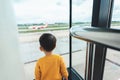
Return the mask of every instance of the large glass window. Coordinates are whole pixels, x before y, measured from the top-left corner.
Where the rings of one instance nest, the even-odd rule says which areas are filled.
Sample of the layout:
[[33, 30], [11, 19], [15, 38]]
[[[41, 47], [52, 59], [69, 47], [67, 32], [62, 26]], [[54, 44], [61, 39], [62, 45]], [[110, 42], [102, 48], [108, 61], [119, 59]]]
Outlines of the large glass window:
[[103, 80], [120, 80], [120, 75], [119, 77], [120, 73], [120, 52], [115, 50], [111, 49], [108, 48], [107, 50], [107, 54], [105, 63], [105, 67]]
[[[105, 64], [104, 76], [103, 79], [106, 80], [120, 80], [120, 75], [119, 77], [120, 73], [120, 52], [115, 50], [111, 49], [108, 48], [107, 50], [107, 54]], [[111, 26], [112, 29], [120, 29], [120, 14], [119, 16], [120, 12], [120, 1], [118, 0], [114, 0], [113, 12]]]
[[[47, 32], [54, 34], [57, 38], [57, 45], [55, 50], [53, 51], [56, 53], [61, 54], [64, 58], [68, 68], [69, 66], [69, 24], [69, 0], [50, 0], [52, 1], [46, 0], [14, 0], [14, 6], [16, 18], [17, 21], [19, 34], [21, 58], [23, 62], [24, 64], [25, 62], [25, 72], [28, 79], [34, 78], [34, 67], [36, 60], [45, 55], [43, 53], [39, 51], [39, 44], [38, 39], [41, 34]], [[79, 26], [81, 27], [86, 26], [90, 26], [91, 21], [92, 9], [92, 0], [74, 0], [72, 1], [73, 9], [73, 20], [73, 27], [75, 26]], [[72, 41], [73, 47], [73, 66], [80, 75], [84, 76], [85, 60], [86, 42], [78, 40], [79, 39], [73, 38], [73, 43]], [[47, 27], [44, 26], [48, 25], [47, 26]]]
[[113, 13], [112, 17], [111, 28], [118, 29], [120, 29], [120, 14], [119, 16], [120, 12], [120, 0], [114, 0]]
[[[90, 28], [91, 24], [92, 12], [93, 0], [71, 0], [73, 1], [72, 6], [72, 20], [73, 24], [72, 22], [72, 27], [82, 27], [89, 26]], [[73, 50], [72, 55], [72, 65], [73, 67], [78, 73], [80, 75], [84, 78], [85, 71], [85, 67], [86, 53], [86, 47], [87, 43], [86, 42], [79, 39], [73, 38], [72, 39], [72, 52]]]
[[33, 80], [34, 76], [34, 71], [36, 60], [44, 56], [44, 53], [39, 50], [39, 44], [38, 40], [40, 35], [43, 33], [51, 33], [56, 36], [57, 40], [57, 45], [54, 51], [53, 51], [54, 53], [62, 55], [65, 60], [67, 67], [69, 66], [69, 29], [69, 0], [14, 0], [14, 8], [16, 17], [16, 21], [18, 26], [19, 35], [20, 47], [20, 51], [21, 59], [24, 64], [25, 72], [27, 80]]

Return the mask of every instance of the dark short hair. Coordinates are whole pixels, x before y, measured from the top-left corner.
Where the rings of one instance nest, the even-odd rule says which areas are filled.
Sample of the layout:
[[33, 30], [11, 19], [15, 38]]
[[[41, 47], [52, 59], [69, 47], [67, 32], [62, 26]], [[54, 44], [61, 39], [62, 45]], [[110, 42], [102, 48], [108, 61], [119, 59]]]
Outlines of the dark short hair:
[[56, 37], [53, 35], [49, 33], [44, 33], [44, 35], [43, 33], [39, 39], [40, 46], [41, 46], [47, 51], [51, 51], [55, 48], [56, 44]]

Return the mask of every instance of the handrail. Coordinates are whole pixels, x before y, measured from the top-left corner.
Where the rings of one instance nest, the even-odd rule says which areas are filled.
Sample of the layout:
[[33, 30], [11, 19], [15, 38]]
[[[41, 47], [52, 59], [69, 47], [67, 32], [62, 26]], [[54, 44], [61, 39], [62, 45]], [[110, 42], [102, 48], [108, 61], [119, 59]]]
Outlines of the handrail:
[[70, 30], [72, 36], [77, 38], [80, 39], [85, 40], [83, 41], [91, 42], [96, 44], [100, 44], [109, 48], [110, 48], [120, 51], [120, 30], [110, 29], [103, 28], [89, 27], [72, 27]]

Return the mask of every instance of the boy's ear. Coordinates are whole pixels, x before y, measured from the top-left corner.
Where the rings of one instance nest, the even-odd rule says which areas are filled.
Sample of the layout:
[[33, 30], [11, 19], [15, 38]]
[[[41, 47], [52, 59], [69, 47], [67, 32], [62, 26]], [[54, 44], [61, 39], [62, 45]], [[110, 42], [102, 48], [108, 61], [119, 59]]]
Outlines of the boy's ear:
[[39, 48], [42, 52], [43, 51], [43, 47], [40, 46]]

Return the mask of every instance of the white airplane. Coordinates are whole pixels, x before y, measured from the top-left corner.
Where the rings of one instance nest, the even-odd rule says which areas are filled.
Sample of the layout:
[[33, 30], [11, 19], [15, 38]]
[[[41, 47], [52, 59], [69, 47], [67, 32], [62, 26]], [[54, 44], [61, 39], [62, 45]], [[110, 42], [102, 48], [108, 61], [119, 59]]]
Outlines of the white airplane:
[[29, 29], [43, 29], [49, 26], [47, 25], [49, 24], [44, 24], [46, 25], [38, 26], [31, 26], [27, 28]]

